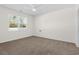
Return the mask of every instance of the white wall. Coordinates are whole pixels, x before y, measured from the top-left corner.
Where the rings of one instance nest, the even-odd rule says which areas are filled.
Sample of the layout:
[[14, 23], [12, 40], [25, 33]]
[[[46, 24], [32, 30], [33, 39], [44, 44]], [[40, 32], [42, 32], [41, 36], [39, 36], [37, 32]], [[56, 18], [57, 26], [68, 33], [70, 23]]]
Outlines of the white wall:
[[[10, 9], [6, 8], [0, 6], [0, 43], [3, 42], [9, 41], [12, 40], [21, 38], [25, 37], [32, 36], [32, 31], [33, 33], [32, 29], [33, 23], [32, 24], [33, 20], [33, 16], [24, 14]], [[9, 14], [13, 15], [24, 16], [28, 17], [28, 25], [27, 29], [20, 29], [17, 31], [8, 31], [8, 15], [11, 15]]]
[[76, 18], [75, 16], [76, 22], [76, 34], [77, 32], [76, 37], [76, 46], [79, 47], [79, 5], [77, 3], [76, 8]]
[[[59, 40], [64, 41], [71, 42], [75, 43], [77, 41], [75, 40], [76, 36], [75, 38], [76, 33], [75, 30], [76, 32], [75, 25], [76, 27], [75, 22], [75, 18], [76, 14], [75, 11], [76, 13], [75, 8], [67, 8], [65, 9], [64, 9], [52, 12], [42, 15], [41, 15], [37, 17], [36, 16], [35, 22], [36, 28], [35, 32], [36, 31], [35, 35], [38, 36], [47, 38]], [[42, 30], [42, 32], [39, 31]]]
[[[76, 12], [74, 8], [69, 8], [65, 9], [52, 12], [42, 15], [36, 17], [29, 15], [24, 14], [22, 13], [16, 12], [16, 11], [1, 7], [0, 8], [0, 43], [8, 41], [17, 39], [25, 37], [32, 36], [33, 35], [47, 38], [59, 40], [64, 41], [71, 42], [75, 43], [76, 42], [75, 37], [77, 35], [75, 31], [76, 31], [75, 26], [76, 26], [75, 23], [76, 23], [75, 20], [76, 13], [74, 12]], [[28, 21], [29, 27], [28, 25], [27, 29], [20, 29], [17, 31], [8, 31], [8, 15], [11, 14], [20, 16], [24, 16], [28, 17]], [[42, 30], [42, 32], [39, 31]]]
[[77, 41], [77, 45], [79, 48], [79, 8], [78, 6], [77, 13], [77, 17], [78, 21], [77, 19], [78, 27], [78, 31], [77, 29], [78, 33], [77, 38], [78, 36]]

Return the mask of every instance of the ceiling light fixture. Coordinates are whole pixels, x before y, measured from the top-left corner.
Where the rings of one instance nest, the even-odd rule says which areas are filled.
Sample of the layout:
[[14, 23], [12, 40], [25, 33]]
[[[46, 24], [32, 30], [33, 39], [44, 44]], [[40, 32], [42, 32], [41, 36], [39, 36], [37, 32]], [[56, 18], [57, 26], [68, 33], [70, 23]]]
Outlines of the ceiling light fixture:
[[32, 7], [32, 11], [35, 12], [36, 10], [33, 4], [29, 5]]
[[31, 10], [35, 12], [37, 10], [34, 8]]

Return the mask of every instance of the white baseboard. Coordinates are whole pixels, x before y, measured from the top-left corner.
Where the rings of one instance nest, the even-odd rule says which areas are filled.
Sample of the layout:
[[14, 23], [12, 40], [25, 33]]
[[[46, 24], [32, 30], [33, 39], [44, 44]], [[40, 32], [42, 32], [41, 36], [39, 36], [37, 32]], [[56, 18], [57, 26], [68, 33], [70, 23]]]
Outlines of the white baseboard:
[[[41, 36], [37, 35], [34, 35], [34, 36], [46, 38], [51, 39], [57, 40], [59, 39], [48, 37]], [[61, 41], [72, 43], [76, 43], [74, 42], [72, 42], [64, 40], [58, 40]]]
[[[9, 42], [9, 41], [18, 40], [22, 38], [33, 36], [41, 37], [51, 39], [53, 38], [43, 37], [44, 36], [32, 35], [28, 35], [30, 36], [26, 36], [17, 38], [6, 40], [0, 41], [0, 43]], [[73, 43], [77, 46], [75, 47], [79, 47], [79, 44], [77, 43]], [[56, 40], [58, 39], [54, 39], [54, 38], [52, 39]], [[67, 42], [69, 41], [65, 41], [63, 42]], [[74, 42], [70, 42], [68, 43], [72, 43]], [[62, 40], [61, 40], [59, 41], [64, 41]]]
[[3, 43], [15, 40], [19, 40], [19, 39], [32, 36], [33, 35], [29, 35], [29, 36], [20, 37], [11, 39], [0, 41], [0, 43]]
[[79, 48], [79, 44], [78, 43], [74, 44], [77, 45], [75, 46]]

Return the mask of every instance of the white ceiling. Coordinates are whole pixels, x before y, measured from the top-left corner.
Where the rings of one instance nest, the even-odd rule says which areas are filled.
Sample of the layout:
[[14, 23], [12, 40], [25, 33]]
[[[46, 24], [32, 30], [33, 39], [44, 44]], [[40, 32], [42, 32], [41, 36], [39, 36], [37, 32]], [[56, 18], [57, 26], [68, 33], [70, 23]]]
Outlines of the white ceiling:
[[[54, 11], [59, 10], [64, 8], [68, 8], [75, 7], [75, 5], [73, 4], [3, 4], [2, 6], [12, 9], [18, 11], [20, 11], [27, 14], [34, 15], [39, 15], [50, 12], [50, 11]], [[35, 11], [32, 11], [32, 7], [33, 7], [38, 11], [33, 12]]]

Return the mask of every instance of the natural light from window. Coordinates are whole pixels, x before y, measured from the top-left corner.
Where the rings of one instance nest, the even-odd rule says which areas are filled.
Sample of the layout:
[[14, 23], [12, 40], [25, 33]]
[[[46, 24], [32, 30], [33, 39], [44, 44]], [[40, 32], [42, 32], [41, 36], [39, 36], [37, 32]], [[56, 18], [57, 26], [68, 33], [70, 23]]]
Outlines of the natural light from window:
[[27, 17], [23, 16], [9, 16], [9, 30], [11, 31], [15, 31], [22, 28], [24, 29], [27, 28]]

